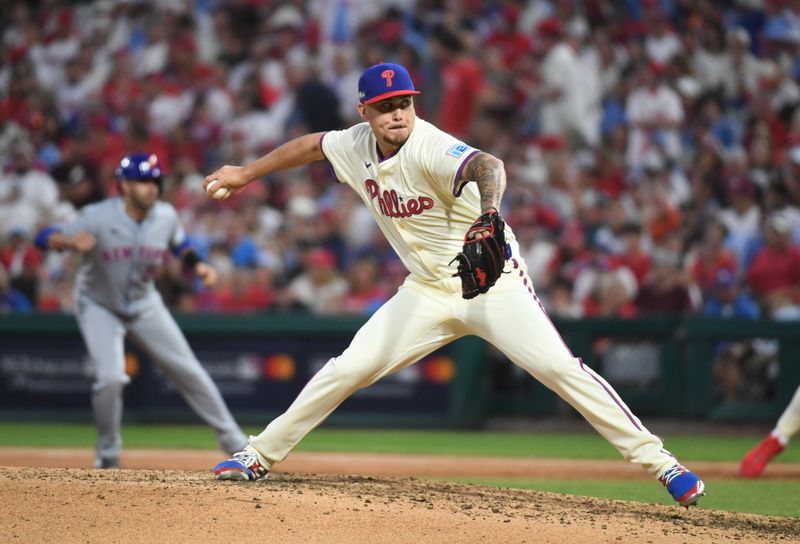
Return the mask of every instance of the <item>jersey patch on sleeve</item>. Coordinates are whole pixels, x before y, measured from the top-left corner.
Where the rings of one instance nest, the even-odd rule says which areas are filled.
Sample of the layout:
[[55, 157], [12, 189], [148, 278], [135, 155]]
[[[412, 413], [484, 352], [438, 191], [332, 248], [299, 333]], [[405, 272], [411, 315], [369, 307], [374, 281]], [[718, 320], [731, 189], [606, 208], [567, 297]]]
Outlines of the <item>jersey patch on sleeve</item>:
[[465, 144], [461, 143], [460, 144], [456, 144], [452, 146], [446, 151], [446, 155], [451, 156], [456, 158], [460, 158], [464, 153], [470, 149], [470, 146]]

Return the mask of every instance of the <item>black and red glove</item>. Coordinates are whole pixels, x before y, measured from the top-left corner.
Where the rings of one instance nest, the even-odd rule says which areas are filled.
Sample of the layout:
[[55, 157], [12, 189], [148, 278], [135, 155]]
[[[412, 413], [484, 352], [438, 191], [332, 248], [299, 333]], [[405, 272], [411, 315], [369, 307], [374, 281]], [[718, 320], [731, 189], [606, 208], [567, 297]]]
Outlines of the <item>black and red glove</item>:
[[[497, 210], [491, 210], [478, 218], [466, 233], [462, 250], [453, 260], [458, 262], [458, 270], [457, 274], [461, 279], [463, 299], [470, 299], [487, 292], [496, 282], [502, 273], [508, 256], [508, 252], [504, 232], [504, 221]], [[473, 237], [481, 231], [490, 235], [479, 238]]]

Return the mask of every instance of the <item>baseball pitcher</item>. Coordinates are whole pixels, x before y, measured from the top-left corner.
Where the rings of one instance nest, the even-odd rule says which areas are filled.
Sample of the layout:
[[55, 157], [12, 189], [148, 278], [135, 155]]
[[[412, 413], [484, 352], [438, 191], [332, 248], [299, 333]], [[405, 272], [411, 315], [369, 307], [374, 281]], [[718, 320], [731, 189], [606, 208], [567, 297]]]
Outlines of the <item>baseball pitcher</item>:
[[136, 153], [123, 158], [116, 172], [121, 196], [87, 206], [71, 225], [46, 227], [38, 234], [36, 242], [43, 249], [74, 250], [83, 254], [76, 285], [77, 321], [90, 357], [93, 372], [92, 401], [98, 435], [96, 446], [95, 467], [114, 468], [118, 466], [122, 446], [120, 431], [123, 408], [123, 388], [129, 381], [124, 365], [124, 337], [128, 336], [145, 350], [174, 383], [194, 411], [215, 430], [221, 449], [232, 454], [246, 445], [247, 439], [233, 418], [216, 386], [194, 355], [187, 341], [164, 304], [154, 285], [154, 280], [162, 266], [168, 249], [183, 260], [184, 266], [203, 280], [206, 286], [214, 285], [217, 276], [214, 268], [200, 260], [192, 247], [172, 205], [158, 200], [161, 189], [162, 175], [156, 154]]
[[276, 171], [327, 158], [338, 180], [349, 185], [360, 196], [410, 273], [396, 294], [380, 308], [356, 334], [348, 348], [329, 362], [312, 378], [286, 412], [271, 422], [244, 450], [214, 467], [216, 479], [257, 480], [266, 477], [271, 466], [284, 458], [308, 432], [317, 426], [353, 392], [413, 363], [438, 348], [465, 335], [478, 335], [501, 350], [508, 358], [565, 399], [630, 461], [641, 465], [664, 484], [675, 501], [688, 507], [704, 494], [704, 482], [680, 464], [630, 410], [605, 380], [572, 354], [549, 319], [534, 290], [512, 230], [503, 221], [499, 209], [507, 180], [502, 161], [466, 144], [416, 116], [413, 95], [418, 94], [405, 67], [384, 62], [366, 69], [360, 77], [358, 111], [364, 122], [345, 130], [311, 134], [296, 138], [243, 167], [226, 165], [204, 179], [206, 193], [216, 199], [225, 199], [254, 179]]

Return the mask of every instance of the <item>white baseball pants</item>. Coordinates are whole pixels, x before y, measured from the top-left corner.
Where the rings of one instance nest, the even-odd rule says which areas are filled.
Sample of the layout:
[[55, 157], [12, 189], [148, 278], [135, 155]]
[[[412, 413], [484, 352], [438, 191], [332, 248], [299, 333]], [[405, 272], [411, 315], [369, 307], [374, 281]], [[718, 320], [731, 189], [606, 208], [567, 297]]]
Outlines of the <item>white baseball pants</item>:
[[489, 292], [470, 300], [462, 300], [460, 282], [456, 276], [430, 285], [409, 277], [396, 295], [386, 302], [356, 334], [348, 348], [339, 356], [331, 359], [308, 383], [285, 413], [273, 420], [260, 435], [250, 438], [250, 444], [258, 453], [266, 467], [283, 460], [303, 437], [321, 423], [342, 402], [355, 391], [415, 362], [436, 349], [460, 337], [472, 334], [483, 338], [498, 348], [514, 363], [524, 369], [580, 412], [597, 431], [619, 450], [624, 458], [640, 465], [656, 477], [677, 463], [659, 438], [648, 431], [623, 402], [607, 382], [572, 354], [551, 322], [535, 294], [522, 261], [515, 258], [506, 267], [507, 272]]

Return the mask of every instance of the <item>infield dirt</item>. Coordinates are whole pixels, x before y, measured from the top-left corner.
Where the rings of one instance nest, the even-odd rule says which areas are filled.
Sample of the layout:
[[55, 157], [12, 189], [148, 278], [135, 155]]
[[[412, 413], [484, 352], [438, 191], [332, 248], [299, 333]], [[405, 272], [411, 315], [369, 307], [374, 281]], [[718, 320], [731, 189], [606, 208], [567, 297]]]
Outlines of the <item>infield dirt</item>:
[[[262, 483], [215, 482], [208, 469], [219, 456], [216, 452], [126, 451], [123, 462], [127, 469], [106, 471], [74, 467], [87, 466], [92, 454], [85, 450], [0, 449], [0, 541], [19, 544], [38, 543], [162, 543], [178, 544], [252, 542], [289, 544], [300, 543], [606, 543], [737, 543], [800, 542], [800, 520], [570, 496], [558, 494], [449, 483], [398, 475], [435, 476], [502, 476], [555, 477], [558, 470], [586, 478], [586, 474], [646, 478], [639, 469], [620, 462], [590, 463], [577, 461], [487, 460], [425, 456], [381, 456], [295, 452]], [[772, 477], [799, 477], [800, 468], [790, 465]], [[716, 477], [724, 477], [736, 467], [716, 464]]]

